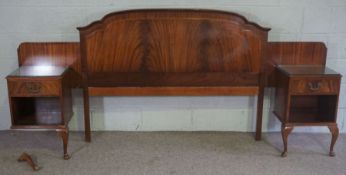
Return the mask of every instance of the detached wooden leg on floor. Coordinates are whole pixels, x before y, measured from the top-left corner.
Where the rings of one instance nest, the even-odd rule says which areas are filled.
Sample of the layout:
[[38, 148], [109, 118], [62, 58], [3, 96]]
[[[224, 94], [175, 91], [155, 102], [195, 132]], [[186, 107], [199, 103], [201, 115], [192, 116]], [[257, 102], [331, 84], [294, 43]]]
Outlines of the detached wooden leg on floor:
[[286, 157], [287, 155], [287, 150], [288, 136], [292, 131], [293, 130], [293, 126], [288, 126], [282, 125], [281, 130], [284, 147], [284, 150], [281, 155], [282, 157]]
[[63, 148], [64, 154], [63, 158], [66, 160], [70, 159], [70, 157], [67, 152], [68, 139], [69, 133], [68, 134], [68, 129], [64, 130], [62, 130], [58, 131], [58, 135], [62, 138], [63, 142]]
[[26, 161], [33, 170], [33, 171], [37, 171], [41, 169], [34, 161], [29, 154], [28, 154], [24, 152], [18, 159], [19, 163], [20, 162]]
[[335, 144], [339, 134], [339, 130], [337, 126], [338, 125], [331, 125], [333, 126], [328, 126], [329, 129], [332, 135], [331, 143], [330, 145], [330, 149], [329, 156], [333, 157], [335, 156], [334, 147]]

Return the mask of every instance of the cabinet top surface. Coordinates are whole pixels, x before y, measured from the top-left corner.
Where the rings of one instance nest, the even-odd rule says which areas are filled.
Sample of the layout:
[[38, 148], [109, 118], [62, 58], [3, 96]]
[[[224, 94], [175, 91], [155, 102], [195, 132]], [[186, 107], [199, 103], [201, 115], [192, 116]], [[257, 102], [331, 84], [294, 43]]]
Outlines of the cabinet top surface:
[[64, 73], [68, 68], [68, 67], [50, 66], [21, 66], [9, 75], [9, 77], [37, 77], [56, 76], [60, 76], [64, 74]]
[[339, 73], [329, 68], [324, 66], [314, 65], [278, 65], [278, 70], [281, 71], [290, 76], [299, 75], [303, 75], [322, 76], [327, 75], [325, 76], [332, 75], [337, 76], [341, 76]]

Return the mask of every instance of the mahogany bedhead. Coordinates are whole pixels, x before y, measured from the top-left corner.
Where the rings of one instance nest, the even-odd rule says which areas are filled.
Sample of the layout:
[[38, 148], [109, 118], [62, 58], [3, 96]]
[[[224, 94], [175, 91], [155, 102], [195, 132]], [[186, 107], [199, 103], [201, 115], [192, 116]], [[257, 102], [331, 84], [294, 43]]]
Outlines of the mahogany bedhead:
[[257, 109], [256, 139], [260, 140], [263, 104], [264, 76], [264, 69], [267, 46], [267, 37], [269, 29], [248, 21], [244, 17], [234, 13], [208, 10], [164, 9], [149, 10], [135, 10], [111, 13], [99, 20], [84, 27], [79, 27], [80, 35], [82, 70], [84, 85], [84, 107], [86, 130], [86, 140], [90, 141], [89, 95], [95, 96], [126, 95], [252, 95], [258, 95]]
[[[259, 75], [266, 48], [268, 29], [247, 21], [244, 17], [236, 14], [217, 11], [199, 10], [136, 10], [113, 13], [106, 16], [101, 20], [93, 23], [85, 27], [78, 28], [80, 31], [83, 71], [85, 73], [88, 84], [93, 87], [114, 86], [124, 86], [116, 84], [122, 80], [106, 80], [99, 85], [100, 77], [104, 77], [108, 74], [119, 73], [136, 73], [147, 74], [155, 77], [156, 73], [185, 73], [184, 76], [189, 76], [187, 73], [223, 72], [228, 73], [241, 73], [246, 74], [251, 77]], [[171, 80], [179, 82], [172, 83], [178, 86], [185, 85], [177, 80]], [[137, 75], [127, 74], [132, 77]], [[143, 86], [148, 85], [143, 81]]]

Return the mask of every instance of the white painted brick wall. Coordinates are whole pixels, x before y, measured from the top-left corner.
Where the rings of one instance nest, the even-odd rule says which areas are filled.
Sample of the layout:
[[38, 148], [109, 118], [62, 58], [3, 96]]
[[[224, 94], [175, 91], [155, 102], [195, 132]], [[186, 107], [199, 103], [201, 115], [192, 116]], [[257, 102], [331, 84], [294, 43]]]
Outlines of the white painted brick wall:
[[[328, 46], [327, 65], [341, 73], [346, 77], [346, 0], [211, 0], [152, 0], [148, 1], [140, 0], [48, 0], [0, 0], [0, 129], [8, 129], [10, 125], [10, 118], [8, 106], [5, 76], [17, 67], [17, 56], [16, 49], [20, 42], [27, 41], [79, 41], [79, 36], [76, 27], [85, 25], [100, 18], [110, 12], [130, 9], [147, 8], [176, 8], [215, 9], [236, 12], [261, 25], [272, 28], [269, 34], [269, 41], [324, 41]], [[254, 131], [255, 97], [105, 97], [105, 98], [91, 98], [92, 122], [92, 129], [97, 130], [124, 130], [128, 131], [137, 130], [147, 131], [160, 130], [211, 130]], [[280, 125], [275, 117], [270, 113], [270, 104], [275, 102], [268, 100], [273, 98], [273, 91], [269, 90], [266, 94], [263, 126], [265, 131], [276, 131], [280, 129]], [[83, 129], [82, 106], [81, 91], [75, 91], [74, 106], [75, 115], [70, 124], [71, 128], [77, 130]], [[343, 79], [340, 99], [338, 121], [341, 131], [346, 132], [345, 124], [346, 106], [346, 78]], [[302, 128], [297, 131], [325, 132], [326, 128]]]

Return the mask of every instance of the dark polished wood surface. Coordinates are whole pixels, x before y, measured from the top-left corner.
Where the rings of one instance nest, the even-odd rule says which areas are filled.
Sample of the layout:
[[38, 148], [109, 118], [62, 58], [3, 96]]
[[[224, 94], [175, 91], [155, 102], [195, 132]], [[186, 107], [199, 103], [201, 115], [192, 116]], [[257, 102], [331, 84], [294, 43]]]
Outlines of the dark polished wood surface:
[[19, 66], [38, 66], [43, 65], [54, 66], [71, 67], [75, 71], [81, 73], [80, 53], [79, 42], [26, 42], [21, 44], [18, 48], [18, 52]]
[[250, 73], [234, 73], [212, 72], [203, 72], [199, 73], [194, 73], [100, 73], [91, 75], [88, 82], [89, 86], [94, 87], [109, 87], [113, 86], [116, 87], [120, 86], [125, 87], [144, 87], [151, 86], [149, 87], [176, 86], [184, 86], [186, 87], [191, 86], [195, 87], [197, 86], [202, 87], [207, 86], [211, 86], [215, 87], [220, 86], [258, 86], [258, 74]]
[[291, 91], [290, 90], [291, 94], [302, 94], [306, 93], [313, 94], [338, 94], [339, 90], [339, 87], [340, 79], [338, 76], [334, 77], [319, 77], [313, 76], [315, 77], [295, 78], [294, 78], [290, 81], [292, 82], [290, 87]]
[[83, 63], [89, 76], [95, 73], [114, 72], [252, 72], [259, 73], [267, 41], [267, 33], [268, 29], [250, 23], [242, 16], [231, 13], [214, 11], [192, 10], [137, 10], [110, 14], [106, 16], [101, 20], [79, 29], [80, 31]]
[[339, 76], [341, 75], [337, 72], [323, 65], [278, 65], [279, 69], [288, 75], [303, 75], [307, 76], [311, 75], [312, 76], [326, 76], [330, 75], [335, 76]]
[[31, 78], [14, 78], [8, 77], [8, 82], [9, 94], [14, 97], [21, 97], [42, 96], [53, 96], [60, 95], [60, 91], [61, 83], [59, 79], [55, 78], [48, 79], [46, 78], [35, 79]]
[[240, 86], [236, 87], [226, 86], [212, 87], [214, 86], [206, 87], [180, 86], [182, 87], [89, 87], [88, 90], [90, 96], [227, 96], [232, 95], [247, 96], [254, 95], [252, 96], [258, 95], [259, 91], [258, 87], [251, 86], [245, 87], [247, 86]]
[[330, 130], [332, 134], [332, 138], [329, 155], [334, 156], [335, 154], [333, 150], [338, 134], [338, 128], [336, 123], [338, 102], [340, 88], [341, 76], [340, 74], [324, 66], [320, 66], [311, 64], [313, 65], [282, 65], [276, 66], [277, 71], [276, 80], [276, 88], [274, 113], [282, 123], [282, 134], [284, 145], [284, 150], [282, 154], [283, 157], [287, 156], [287, 142], [288, 136], [295, 126], [327, 126]]
[[266, 61], [267, 62], [266, 67], [266, 75], [267, 79], [266, 84], [268, 86], [274, 87], [276, 82], [276, 65], [311, 65], [324, 66], [326, 62], [327, 49], [324, 43], [320, 42], [268, 42], [268, 57]]
[[[73, 69], [68, 76], [73, 78], [65, 79], [63, 84], [69, 84], [73, 87], [80, 86], [82, 76], [84, 83], [83, 87], [86, 139], [90, 142], [89, 96], [127, 95], [202, 95], [258, 95], [258, 105], [256, 125], [256, 138], [260, 139], [264, 86], [277, 86], [278, 98], [276, 105], [278, 116], [284, 116], [287, 103], [288, 85], [288, 80], [275, 82], [279, 79], [289, 79], [276, 71], [276, 64], [297, 65], [325, 65], [327, 50], [323, 42], [267, 42], [267, 33], [269, 29], [248, 21], [244, 17], [234, 13], [206, 10], [196, 10], [162, 9], [160, 10], [137, 10], [117, 12], [106, 15], [102, 20], [94, 22], [87, 26], [78, 28], [80, 30], [81, 42], [36, 42], [22, 43], [18, 49], [19, 66], [42, 65], [68, 66]], [[305, 78], [295, 80], [294, 87], [299, 93], [305, 93], [317, 88], [322, 93], [330, 92], [334, 93], [338, 89], [335, 85], [339, 80], [329, 80], [318, 82]], [[18, 89], [22, 94], [29, 93], [33, 94], [51, 87], [48, 82], [39, 85], [35, 82], [24, 82], [15, 85], [12, 91]], [[320, 98], [301, 98], [294, 97], [293, 100], [299, 103], [309, 101], [315, 104]], [[44, 125], [48, 128], [61, 129], [62, 126]], [[310, 73], [318, 74], [324, 71], [313, 69]], [[30, 128], [40, 128], [36, 125], [25, 125]], [[68, 98], [65, 98], [64, 105], [69, 106]], [[49, 101], [42, 101], [38, 100], [39, 103], [49, 103]], [[294, 68], [296, 72], [301, 72], [300, 68]], [[35, 102], [31, 100], [22, 104]], [[309, 123], [314, 126], [319, 123]], [[68, 89], [63, 92], [68, 94]], [[20, 87], [26, 87], [22, 91]], [[286, 120], [279, 117], [281, 121]]]
[[261, 135], [264, 83], [265, 79], [264, 74], [265, 57], [267, 53], [267, 37], [269, 29], [248, 21], [243, 16], [233, 13], [208, 10], [156, 9], [158, 10], [136, 10], [112, 13], [97, 21], [87, 26], [78, 28], [80, 32], [82, 68], [84, 84], [84, 107], [86, 130], [86, 140], [90, 141], [90, 126], [89, 95], [212, 95], [258, 95], [258, 103], [256, 131], [256, 139], [259, 140]]
[[57, 76], [61, 76], [64, 72], [68, 70], [68, 67], [52, 66], [21, 66], [10, 74], [7, 76], [14, 77], [40, 77]]
[[8, 89], [12, 124], [11, 129], [37, 129], [54, 130], [58, 132], [63, 141], [64, 159], [70, 158], [67, 152], [68, 134], [68, 123], [72, 116], [72, 106], [71, 89], [74, 85], [75, 77], [72, 69], [67, 67], [43, 66], [24, 66], [19, 68], [7, 77]]
[[61, 92], [61, 79], [66, 72], [67, 74], [68, 67], [52, 66], [22, 66], [7, 76], [8, 86], [9, 90], [9, 94], [13, 97], [28, 97], [35, 96], [39, 97], [44, 96], [59, 96]]
[[[18, 62], [20, 67], [25, 66], [41, 66], [46, 67], [44, 66], [63, 67], [69, 67], [74, 71], [70, 71], [71, 83], [72, 87], [76, 87], [81, 86], [81, 79], [82, 81], [81, 72], [80, 47], [78, 42], [26, 42], [19, 45], [18, 50]], [[46, 72], [41, 73], [45, 76], [47, 76]]]
[[324, 43], [320, 42], [270, 42], [268, 47], [270, 51], [269, 53], [269, 57], [273, 60], [275, 60], [277, 64], [290, 65], [325, 65], [326, 61], [327, 48], [326, 47]]

